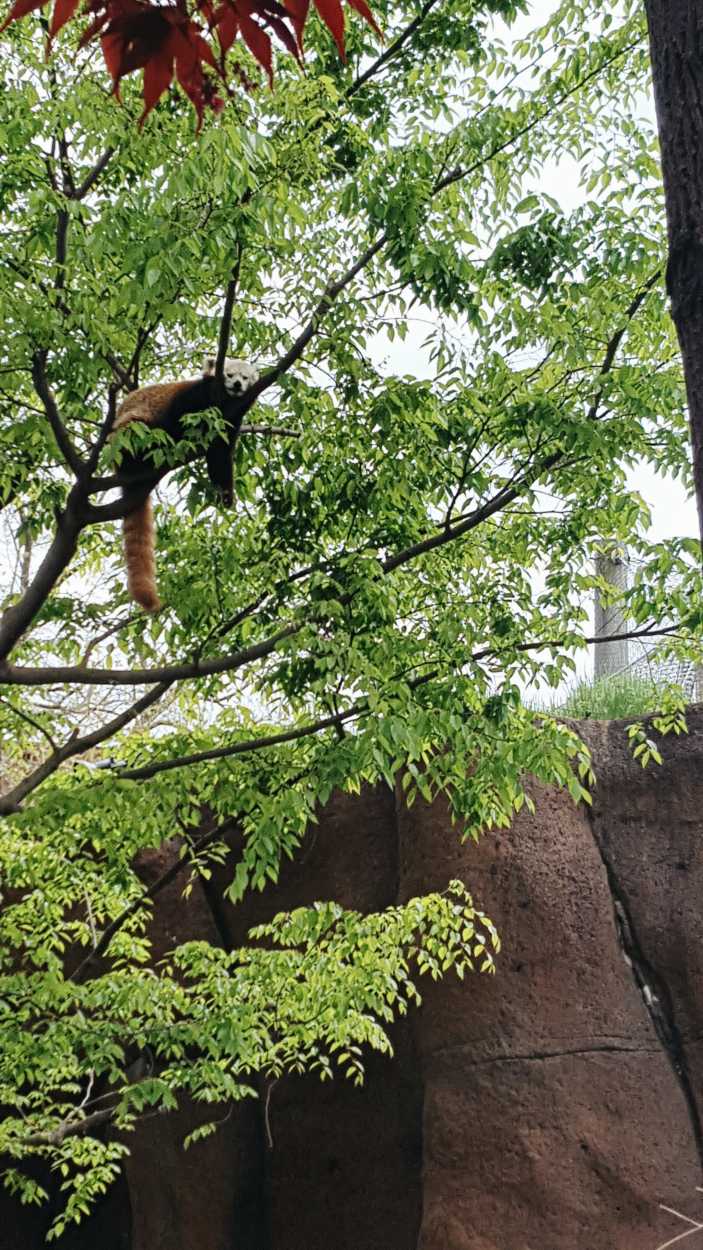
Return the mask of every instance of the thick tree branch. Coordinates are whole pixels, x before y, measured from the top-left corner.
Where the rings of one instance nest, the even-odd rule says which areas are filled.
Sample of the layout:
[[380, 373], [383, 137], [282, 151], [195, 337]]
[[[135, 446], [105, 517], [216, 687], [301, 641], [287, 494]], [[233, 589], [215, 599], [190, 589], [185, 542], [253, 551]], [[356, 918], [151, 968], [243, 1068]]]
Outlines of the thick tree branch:
[[20, 600], [6, 611], [0, 620], [0, 666], [37, 615], [57, 581], [74, 556], [83, 522], [81, 511], [85, 496], [81, 486], [77, 483], [70, 493], [64, 511], [59, 515], [56, 533], [31, 583]]
[[[159, 473], [163, 476], [177, 467], [181, 467], [202, 459], [202, 452], [193, 452], [179, 460], [178, 465], [170, 464], [161, 469], [145, 468], [143, 474], [127, 476], [119, 472], [101, 477], [91, 477], [87, 487], [91, 495], [139, 483], [151, 490], [157, 483]], [[239, 429], [239, 436], [252, 435], [276, 438], [301, 438], [301, 432], [288, 427], [245, 423]], [[102, 511], [107, 505], [97, 505], [91, 516], [95, 517], [95, 512], [101, 509], [99, 519], [120, 519], [120, 513], [106, 518]], [[107, 425], [107, 435], [112, 427], [111, 420]], [[121, 508], [121, 501], [116, 501], [116, 509]]]
[[68, 1138], [79, 1135], [111, 1120], [115, 1116], [116, 1106], [98, 1110], [80, 1118], [63, 1121], [54, 1129], [45, 1133], [36, 1133], [21, 1137], [16, 1144], [26, 1147], [59, 1146]]
[[239, 280], [243, 251], [242, 244], [238, 241], [236, 256], [229, 281], [227, 285], [223, 312], [220, 324], [215, 372], [215, 377], [218, 384], [223, 387], [223, 377], [224, 363], [228, 350], [234, 306]]
[[77, 477], [82, 473], [84, 466], [82, 461], [71, 441], [61, 419], [54, 397], [49, 387], [46, 372], [47, 351], [41, 350], [34, 353], [32, 365], [32, 376], [36, 392], [41, 400], [48, 420], [58, 447], [67, 465]]
[[237, 670], [272, 653], [284, 639], [292, 636], [303, 628], [303, 622], [293, 622], [281, 628], [269, 638], [226, 656], [151, 669], [91, 669], [80, 665], [39, 668], [0, 666], [0, 679], [5, 685], [38, 686], [53, 684], [101, 685], [114, 686], [144, 685], [156, 682], [165, 682], [169, 684], [186, 679], [194, 679]]
[[85, 197], [95, 184], [107, 166], [111, 159], [117, 149], [114, 147], [108, 147], [78, 187], [74, 191], [71, 197], [78, 202], [85, 198]]

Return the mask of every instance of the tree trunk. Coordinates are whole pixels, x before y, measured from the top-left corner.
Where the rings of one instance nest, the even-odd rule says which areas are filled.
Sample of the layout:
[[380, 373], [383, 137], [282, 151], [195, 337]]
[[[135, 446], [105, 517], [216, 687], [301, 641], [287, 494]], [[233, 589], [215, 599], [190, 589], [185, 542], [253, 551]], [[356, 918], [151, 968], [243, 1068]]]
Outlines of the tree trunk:
[[703, 539], [703, 3], [699, 0], [646, 0], [646, 4], [668, 226], [669, 256], [667, 268], [667, 285], [684, 365], [693, 455], [693, 466], [699, 522]]

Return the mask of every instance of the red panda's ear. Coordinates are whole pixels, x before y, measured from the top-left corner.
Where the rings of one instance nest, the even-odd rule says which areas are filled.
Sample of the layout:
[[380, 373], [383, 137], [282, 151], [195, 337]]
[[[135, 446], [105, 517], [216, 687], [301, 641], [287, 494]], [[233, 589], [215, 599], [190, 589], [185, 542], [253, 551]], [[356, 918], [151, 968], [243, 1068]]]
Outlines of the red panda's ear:
[[215, 373], [216, 363], [216, 358], [212, 356], [208, 356], [204, 358], [203, 365], [203, 372], [204, 376], [210, 376]]

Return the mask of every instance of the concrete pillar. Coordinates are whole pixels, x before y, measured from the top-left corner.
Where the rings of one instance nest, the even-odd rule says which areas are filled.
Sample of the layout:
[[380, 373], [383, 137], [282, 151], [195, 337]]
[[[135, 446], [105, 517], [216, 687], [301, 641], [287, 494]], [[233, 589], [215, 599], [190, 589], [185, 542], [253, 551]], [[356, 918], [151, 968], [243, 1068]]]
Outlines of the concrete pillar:
[[[621, 671], [627, 667], [629, 660], [627, 639], [610, 642], [600, 642], [594, 646], [594, 676], [596, 680]], [[596, 590], [595, 607], [595, 637], [606, 638], [624, 632], [627, 628], [627, 620], [620, 603], [603, 603], [601, 593]], [[628, 589], [628, 564], [626, 551], [621, 549], [596, 557], [596, 573], [618, 590]]]

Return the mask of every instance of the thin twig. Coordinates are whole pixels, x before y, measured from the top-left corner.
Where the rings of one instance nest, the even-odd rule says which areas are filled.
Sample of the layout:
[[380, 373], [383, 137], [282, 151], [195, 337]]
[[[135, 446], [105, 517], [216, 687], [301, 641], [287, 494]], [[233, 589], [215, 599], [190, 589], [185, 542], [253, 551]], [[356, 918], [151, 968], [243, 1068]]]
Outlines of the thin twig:
[[[118, 916], [107, 926], [92, 949], [76, 967], [67, 979], [79, 984], [90, 967], [98, 961], [108, 948], [114, 936], [132, 916], [136, 914], [151, 901], [191, 863], [187, 855], [179, 858], [158, 876], [154, 882], [120, 912]], [[197, 854], [210, 843], [220, 837], [230, 827], [228, 822], [207, 832], [194, 842], [191, 848], [191, 856]]]

